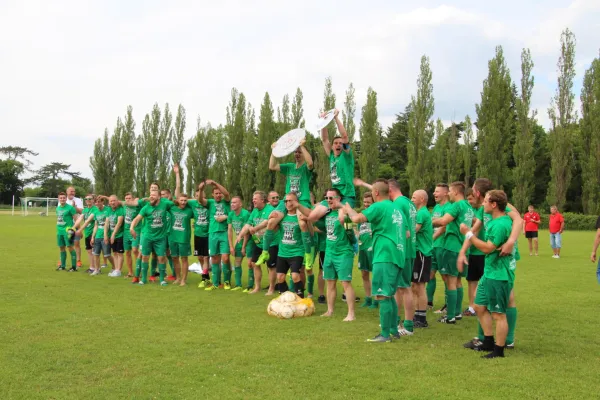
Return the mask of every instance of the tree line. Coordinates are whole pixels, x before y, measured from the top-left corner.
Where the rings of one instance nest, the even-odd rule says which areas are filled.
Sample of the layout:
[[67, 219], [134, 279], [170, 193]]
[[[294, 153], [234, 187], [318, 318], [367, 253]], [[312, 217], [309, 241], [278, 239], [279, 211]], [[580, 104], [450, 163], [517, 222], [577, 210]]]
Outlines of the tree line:
[[[485, 176], [505, 191], [520, 210], [525, 210], [529, 203], [543, 208], [555, 203], [561, 210], [594, 214], [600, 213], [600, 80], [600, 59], [596, 57], [585, 72], [581, 94], [581, 119], [575, 109], [573, 83], [575, 76], [575, 35], [566, 28], [560, 38], [560, 55], [557, 65], [557, 88], [547, 111], [551, 124], [547, 132], [536, 120], [538, 110], [531, 110], [531, 98], [534, 87], [533, 62], [529, 49], [522, 49], [520, 76], [515, 79], [507, 66], [502, 46], [496, 47], [494, 57], [488, 61], [488, 74], [484, 81], [475, 114], [445, 126], [440, 119], [434, 120], [435, 105], [432, 71], [426, 54], [421, 59], [416, 92], [404, 109], [398, 113], [392, 125], [384, 130], [378, 121], [377, 92], [369, 86], [358, 127], [355, 125], [356, 103], [354, 86], [350, 82], [341, 108], [336, 98], [331, 77], [325, 80], [322, 109], [328, 110], [338, 105], [355, 154], [356, 175], [369, 182], [379, 177], [398, 179], [407, 195], [420, 187], [432, 192], [436, 183], [460, 180], [471, 186], [476, 176]], [[281, 175], [268, 170], [271, 144], [290, 129], [305, 126], [302, 90], [298, 87], [291, 98], [287, 93], [276, 107], [267, 91], [257, 112], [241, 90], [232, 88], [224, 125], [213, 126], [197, 118], [191, 137], [186, 140], [186, 110], [179, 104], [174, 120], [169, 104], [161, 108], [157, 103], [145, 116], [137, 133], [131, 105], [117, 121], [112, 133], [107, 129], [95, 143], [90, 162], [96, 192], [122, 194], [132, 190], [139, 196], [147, 196], [149, 184], [155, 181], [162, 186], [174, 188], [173, 163], [179, 163], [186, 192], [192, 196], [196, 184], [209, 177], [221, 183], [248, 202], [255, 189], [284, 191], [285, 183]], [[314, 159], [315, 167], [311, 188], [319, 199], [330, 184], [328, 161], [316, 132], [308, 132], [306, 146]], [[338, 133], [333, 123], [328, 126], [330, 139]], [[292, 162], [292, 156], [288, 156], [280, 162]]]

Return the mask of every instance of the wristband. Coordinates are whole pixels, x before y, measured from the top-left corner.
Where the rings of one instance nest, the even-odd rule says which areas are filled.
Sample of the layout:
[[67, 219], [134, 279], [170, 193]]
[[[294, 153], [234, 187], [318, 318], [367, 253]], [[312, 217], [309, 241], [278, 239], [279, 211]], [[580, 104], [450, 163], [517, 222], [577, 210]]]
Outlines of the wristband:
[[472, 231], [468, 231], [465, 236], [466, 239], [469, 240], [474, 236], [473, 232]]

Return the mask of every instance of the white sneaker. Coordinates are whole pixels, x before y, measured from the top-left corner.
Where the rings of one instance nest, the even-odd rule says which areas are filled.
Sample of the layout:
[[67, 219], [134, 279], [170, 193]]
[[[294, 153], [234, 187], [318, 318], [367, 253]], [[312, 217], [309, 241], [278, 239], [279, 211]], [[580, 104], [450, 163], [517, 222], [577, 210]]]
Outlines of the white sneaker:
[[402, 336], [410, 336], [414, 334], [414, 332], [409, 331], [403, 328], [404, 329], [399, 329], [399, 335]]
[[99, 273], [99, 270], [95, 270], [89, 275], [96, 276], [94, 275], [99, 275], [100, 271]]
[[107, 266], [107, 264], [103, 264], [102, 263], [101, 268], [106, 268]]
[[113, 271], [111, 276], [114, 277], [121, 277], [122, 275], [121, 271], [119, 270], [115, 270]]
[[168, 283], [165, 281], [163, 281], [159, 284], [162, 286], [168, 286]]
[[108, 273], [108, 277], [113, 277], [114, 275], [114, 271], [112, 271]]
[[143, 281], [139, 281], [138, 285], [139, 284], [140, 285], [144, 285], [144, 282]]

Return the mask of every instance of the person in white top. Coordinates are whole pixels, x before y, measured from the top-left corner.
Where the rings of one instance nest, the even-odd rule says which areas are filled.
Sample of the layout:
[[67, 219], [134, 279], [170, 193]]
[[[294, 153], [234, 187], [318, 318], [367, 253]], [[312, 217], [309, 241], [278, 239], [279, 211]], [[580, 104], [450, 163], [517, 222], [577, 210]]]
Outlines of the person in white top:
[[[83, 207], [83, 203], [82, 199], [75, 196], [76, 194], [74, 187], [68, 187], [66, 191], [67, 197], [67, 204], [72, 205], [76, 210], [79, 217], [82, 213]], [[82, 266], [81, 259], [81, 251], [80, 242], [81, 236], [76, 234], [74, 240], [74, 247], [76, 252], [77, 258], [77, 268], [80, 268]]]

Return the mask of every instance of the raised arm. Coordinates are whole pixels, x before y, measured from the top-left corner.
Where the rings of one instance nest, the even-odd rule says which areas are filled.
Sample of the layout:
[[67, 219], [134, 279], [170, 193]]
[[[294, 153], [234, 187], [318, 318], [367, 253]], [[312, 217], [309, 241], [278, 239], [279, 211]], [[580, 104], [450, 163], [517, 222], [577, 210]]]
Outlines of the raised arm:
[[273, 171], [280, 171], [280, 165], [273, 154], [270, 155], [269, 165], [269, 169]]
[[205, 208], [207, 205], [207, 201], [204, 190], [205, 184], [205, 182], [203, 182], [198, 185], [199, 197], [198, 202], [204, 206]]
[[347, 132], [342, 122], [339, 118], [339, 111], [340, 110], [336, 109], [334, 114], [335, 116], [335, 121], [343, 143], [348, 145], [349, 141], [349, 140]]
[[180, 190], [181, 186], [180, 175], [179, 166], [178, 164], [174, 164], [173, 166], [173, 170], [175, 175], [176, 181], [175, 194], [175, 198], [177, 198], [178, 199], [180, 195]]
[[312, 157], [308, 151], [305, 146], [305, 139], [302, 139], [300, 143], [300, 148], [303, 155], [305, 161], [309, 170], [313, 170], [313, 161]]
[[223, 195], [225, 200], [228, 201], [230, 201], [230, 194], [225, 187], [218, 183], [213, 180], [207, 180], [207, 184], [210, 184], [220, 190]]
[[326, 155], [329, 157], [329, 156], [331, 152], [331, 144], [329, 140], [328, 129], [324, 127], [321, 131], [321, 137], [324, 150]]
[[[321, 204], [317, 204], [313, 210], [312, 209], [308, 216], [308, 221], [311, 222], [315, 222], [319, 220], [325, 216], [327, 214], [328, 208], [324, 206]], [[304, 213], [302, 209], [300, 210]]]
[[372, 189], [372, 185], [369, 184], [365, 182], [361, 179], [357, 177], [356, 176], [353, 180], [353, 182], [354, 186], [361, 187], [368, 189], [370, 192]]

